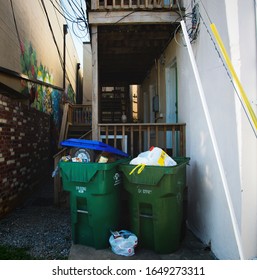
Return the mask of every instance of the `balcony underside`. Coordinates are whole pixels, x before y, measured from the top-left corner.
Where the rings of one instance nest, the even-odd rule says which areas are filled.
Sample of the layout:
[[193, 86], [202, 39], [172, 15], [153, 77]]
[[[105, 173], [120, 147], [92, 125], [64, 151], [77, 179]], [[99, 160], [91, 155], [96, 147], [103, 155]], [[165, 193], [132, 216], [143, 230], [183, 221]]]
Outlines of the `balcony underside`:
[[136, 84], [141, 84], [151, 68], [167, 46], [174, 36], [174, 32], [179, 24], [178, 22], [173, 23], [159, 24], [137, 24], [115, 25], [98, 25], [98, 57], [99, 77], [101, 85]]
[[94, 27], [91, 31], [91, 36], [95, 37], [94, 42], [97, 42], [97, 52], [98, 56], [94, 58], [98, 60], [98, 83], [103, 86], [141, 84], [146, 77], [152, 67], [173, 38], [180, 21], [181, 15], [185, 10], [181, 9], [177, 0], [86, 0], [88, 15], [88, 22], [90, 27]]

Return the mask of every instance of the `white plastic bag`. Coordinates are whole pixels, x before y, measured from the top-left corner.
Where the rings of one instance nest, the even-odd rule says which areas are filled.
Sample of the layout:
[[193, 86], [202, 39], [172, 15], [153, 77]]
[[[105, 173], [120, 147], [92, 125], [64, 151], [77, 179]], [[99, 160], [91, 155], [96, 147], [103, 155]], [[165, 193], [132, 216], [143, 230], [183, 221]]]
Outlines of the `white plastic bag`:
[[112, 250], [115, 254], [125, 256], [131, 256], [135, 254], [134, 248], [137, 246], [138, 240], [136, 236], [136, 235], [129, 231], [125, 230], [121, 230], [121, 231], [113, 233], [110, 237], [109, 240]]
[[132, 159], [130, 162], [130, 164], [135, 165], [141, 164], [150, 165], [151, 163], [149, 159], [149, 155], [150, 151], [148, 151], [140, 153], [137, 157]]
[[178, 164], [164, 151], [160, 148], [156, 147], [151, 147], [148, 151], [140, 153], [138, 156], [130, 161], [130, 164], [137, 165], [142, 164], [146, 165], [163, 166], [174, 166]]

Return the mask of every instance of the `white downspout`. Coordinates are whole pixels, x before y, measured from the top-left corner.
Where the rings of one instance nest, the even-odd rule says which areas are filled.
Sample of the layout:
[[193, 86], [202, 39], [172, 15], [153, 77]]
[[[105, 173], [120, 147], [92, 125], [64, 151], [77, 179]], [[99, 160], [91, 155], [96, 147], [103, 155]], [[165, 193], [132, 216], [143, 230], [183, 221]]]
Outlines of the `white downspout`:
[[256, 37], [257, 35], [257, 1], [255, 0], [254, 0], [255, 8], [255, 15], [256, 29]]
[[226, 177], [217, 142], [213, 127], [205, 97], [203, 88], [198, 70], [195, 59], [193, 53], [189, 38], [184, 21], [180, 21], [187, 47], [190, 59], [195, 77], [198, 89], [202, 104], [209, 131], [211, 138], [215, 154], [223, 185], [231, 218], [233, 228], [234, 232], [239, 253], [240, 259], [244, 260], [244, 257], [240, 233], [233, 206], [230, 194]]

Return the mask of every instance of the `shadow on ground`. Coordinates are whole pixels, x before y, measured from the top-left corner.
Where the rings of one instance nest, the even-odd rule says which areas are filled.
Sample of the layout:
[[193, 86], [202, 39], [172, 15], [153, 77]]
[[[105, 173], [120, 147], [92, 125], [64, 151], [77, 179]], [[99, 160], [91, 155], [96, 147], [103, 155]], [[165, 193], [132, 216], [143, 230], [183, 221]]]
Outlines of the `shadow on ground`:
[[188, 230], [186, 231], [185, 237], [181, 244], [180, 248], [176, 252], [169, 254], [158, 254], [151, 250], [147, 250], [142, 248], [136, 248], [133, 256], [128, 257], [117, 255], [112, 252], [111, 248], [101, 250], [97, 250], [92, 247], [85, 246], [77, 244], [72, 244], [70, 251], [69, 258], [71, 260], [214, 260], [216, 259], [209, 247], [207, 247], [203, 244]]

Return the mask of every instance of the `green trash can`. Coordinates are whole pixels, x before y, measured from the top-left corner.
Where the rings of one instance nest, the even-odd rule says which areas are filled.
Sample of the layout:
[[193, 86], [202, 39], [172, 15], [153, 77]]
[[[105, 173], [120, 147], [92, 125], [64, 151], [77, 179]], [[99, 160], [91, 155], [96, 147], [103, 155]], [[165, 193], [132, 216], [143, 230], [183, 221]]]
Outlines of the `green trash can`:
[[59, 166], [63, 184], [63, 189], [70, 192], [70, 200], [72, 231], [72, 239], [74, 244], [80, 244], [94, 247], [96, 249], [103, 249], [109, 247], [110, 230], [118, 230], [120, 219], [120, 199], [121, 174], [117, 169], [118, 164], [123, 163], [128, 161], [128, 159], [123, 159], [112, 163], [88, 163], [66, 162], [60, 162]]
[[123, 173], [123, 184], [125, 189], [128, 193], [128, 197], [130, 226], [129, 229], [138, 236], [138, 244], [144, 248], [151, 249], [158, 253], [164, 254], [176, 251], [179, 247], [181, 239], [183, 215], [183, 195], [186, 184], [186, 166], [189, 162], [190, 158], [174, 158], [178, 165], [172, 167], [150, 166], [146, 166], [140, 174], [136, 171], [129, 175], [136, 165], [124, 164], [120, 164], [119, 168]]

